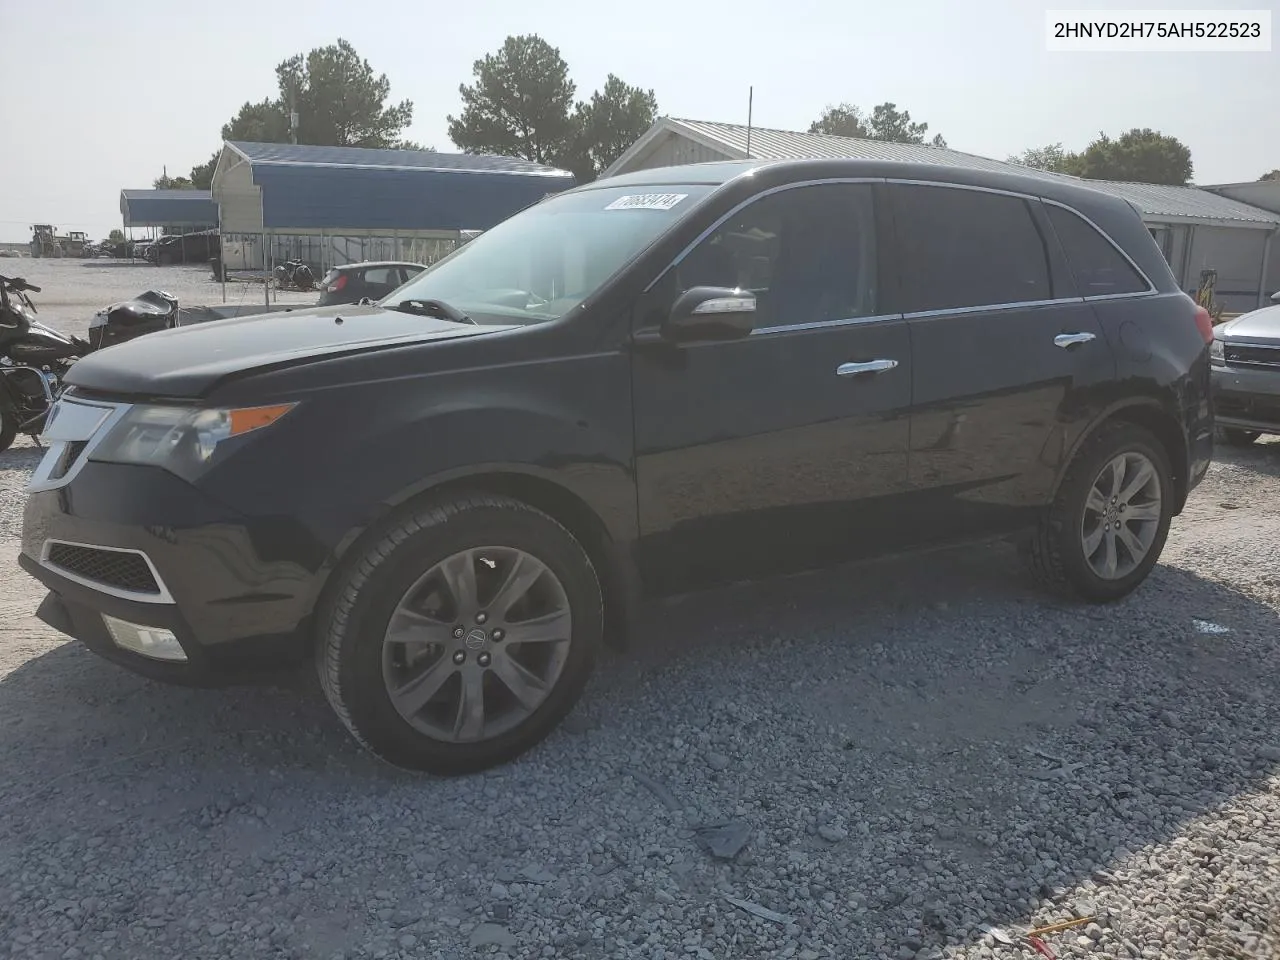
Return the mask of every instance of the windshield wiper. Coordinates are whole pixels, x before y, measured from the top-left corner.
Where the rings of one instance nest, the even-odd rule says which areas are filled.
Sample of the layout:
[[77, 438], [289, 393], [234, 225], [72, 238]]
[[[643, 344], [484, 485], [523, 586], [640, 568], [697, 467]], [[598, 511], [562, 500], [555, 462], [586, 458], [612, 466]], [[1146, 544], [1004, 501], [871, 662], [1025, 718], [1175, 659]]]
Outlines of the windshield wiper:
[[443, 301], [432, 299], [424, 299], [413, 298], [400, 301], [391, 308], [395, 310], [459, 323], [478, 324], [476, 320], [457, 308]]

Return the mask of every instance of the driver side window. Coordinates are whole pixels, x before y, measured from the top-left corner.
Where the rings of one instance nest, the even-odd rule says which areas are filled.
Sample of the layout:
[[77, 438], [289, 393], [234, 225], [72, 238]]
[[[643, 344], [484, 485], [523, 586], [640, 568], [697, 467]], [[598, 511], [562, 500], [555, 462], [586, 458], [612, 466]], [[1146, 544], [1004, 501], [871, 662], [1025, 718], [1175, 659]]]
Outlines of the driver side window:
[[756, 200], [732, 215], [671, 270], [662, 284], [673, 298], [694, 286], [736, 287], [751, 291], [757, 296], [757, 327], [789, 326], [876, 315], [877, 273], [874, 195], [871, 184], [820, 184], [784, 189]]

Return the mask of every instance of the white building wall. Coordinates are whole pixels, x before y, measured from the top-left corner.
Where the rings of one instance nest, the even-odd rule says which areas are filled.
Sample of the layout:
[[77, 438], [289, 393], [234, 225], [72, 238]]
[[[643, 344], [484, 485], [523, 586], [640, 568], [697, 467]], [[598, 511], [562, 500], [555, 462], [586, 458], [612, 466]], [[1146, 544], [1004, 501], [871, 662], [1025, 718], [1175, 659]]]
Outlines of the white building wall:
[[1187, 283], [1197, 287], [1203, 270], [1217, 270], [1215, 299], [1228, 313], [1246, 311], [1256, 307], [1264, 245], [1267, 235], [1265, 230], [1197, 225], [1194, 231], [1189, 259]]
[[616, 171], [617, 174], [639, 170], [696, 163], [724, 161], [732, 158], [724, 152], [709, 148], [682, 136], [672, 134], [662, 138], [644, 154], [636, 158], [623, 169]]

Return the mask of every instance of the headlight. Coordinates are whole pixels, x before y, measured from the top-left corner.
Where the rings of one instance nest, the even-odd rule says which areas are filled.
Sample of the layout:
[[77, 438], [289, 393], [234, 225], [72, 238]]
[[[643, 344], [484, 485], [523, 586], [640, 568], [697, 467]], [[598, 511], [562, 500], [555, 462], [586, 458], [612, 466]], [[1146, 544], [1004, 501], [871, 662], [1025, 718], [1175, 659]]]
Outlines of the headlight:
[[1221, 339], [1215, 338], [1211, 342], [1210, 353], [1211, 364], [1217, 366], [1225, 366], [1224, 342]]
[[91, 456], [99, 461], [160, 466], [188, 479], [198, 474], [209, 462], [220, 443], [272, 424], [293, 408], [294, 403], [259, 407], [208, 409], [168, 406], [134, 406]]

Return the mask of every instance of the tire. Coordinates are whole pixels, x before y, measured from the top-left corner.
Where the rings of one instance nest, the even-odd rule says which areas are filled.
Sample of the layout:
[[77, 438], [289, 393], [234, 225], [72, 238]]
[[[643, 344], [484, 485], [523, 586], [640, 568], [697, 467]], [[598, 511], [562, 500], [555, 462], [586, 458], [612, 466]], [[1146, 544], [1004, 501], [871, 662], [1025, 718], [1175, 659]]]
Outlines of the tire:
[[[476, 772], [514, 759], [542, 741], [577, 702], [588, 678], [603, 635], [603, 600], [598, 576], [585, 550], [565, 528], [542, 512], [511, 498], [478, 493], [424, 506], [389, 523], [378, 538], [346, 568], [320, 613], [315, 664], [327, 699], [347, 729], [366, 749], [394, 766], [442, 775]], [[513, 575], [523, 556], [545, 567], [531, 590], [544, 588], [569, 615], [565, 643], [499, 643], [500, 623], [509, 623], [514, 634], [521, 628], [496, 607], [490, 621], [483, 612], [465, 617], [453, 603], [443, 579], [431, 580], [438, 569], [472, 569], [471, 593], [487, 604], [484, 565], [510, 554], [512, 567], [492, 566], [494, 582]], [[542, 683], [542, 700], [533, 707], [516, 706], [516, 697], [503, 678], [512, 659], [527, 649], [558, 664], [555, 675]], [[429, 622], [432, 637], [440, 637], [438, 659], [432, 646], [387, 643], [384, 639], [403, 602], [422, 588], [423, 577], [438, 584], [423, 602], [445, 604], [410, 615], [409, 623]], [[390, 686], [406, 689], [437, 670], [449, 675], [430, 700], [409, 716], [392, 699]], [[459, 740], [456, 732], [464, 726], [466, 677], [479, 675], [483, 720], [480, 736]], [[413, 675], [414, 666], [397, 661], [419, 650], [429, 666]], [[510, 700], [510, 716], [491, 719], [485, 711]], [[430, 725], [453, 723], [453, 736]], [[463, 551], [475, 551], [475, 560], [459, 561]], [[451, 692], [458, 691], [457, 710], [448, 704]], [[401, 669], [409, 679], [393, 677]]]
[[[1032, 536], [1021, 545], [1021, 555], [1036, 580], [1052, 590], [1066, 590], [1091, 603], [1109, 603], [1129, 594], [1144, 581], [1158, 560], [1165, 543], [1172, 517], [1174, 494], [1171, 465], [1165, 448], [1151, 432], [1133, 423], [1116, 421], [1103, 425], [1078, 451], [1061, 482], [1057, 495]], [[1133, 505], [1123, 527], [1127, 534], [1137, 540], [1151, 536], [1144, 556], [1126, 571], [1117, 558], [1132, 560], [1134, 555], [1122, 542], [1111, 548], [1116, 575], [1107, 577], [1095, 570], [1086, 551], [1086, 523], [1099, 514], [1090, 507], [1092, 489], [1105, 469], [1123, 455], [1135, 464], [1144, 459], [1155, 471], [1146, 488], [1159, 493], [1158, 502], [1153, 505], [1150, 497], [1143, 497], [1144, 502]], [[1131, 524], [1148, 522], [1130, 519], [1137, 510], [1159, 514], [1150, 521], [1155, 527], [1139, 526], [1137, 534]], [[1119, 541], [1120, 536], [1105, 536], [1099, 548], [1103, 554], [1093, 553], [1094, 563], [1106, 563], [1106, 540]], [[1096, 524], [1090, 532], [1097, 534]]]
[[1226, 444], [1237, 447], [1245, 447], [1254, 443], [1262, 435], [1259, 431], [1231, 428], [1223, 428], [1223, 434]]
[[0, 452], [5, 452], [12, 444], [17, 436], [18, 419], [16, 411], [8, 405], [0, 405]]

